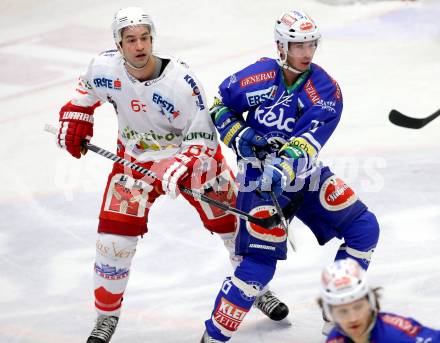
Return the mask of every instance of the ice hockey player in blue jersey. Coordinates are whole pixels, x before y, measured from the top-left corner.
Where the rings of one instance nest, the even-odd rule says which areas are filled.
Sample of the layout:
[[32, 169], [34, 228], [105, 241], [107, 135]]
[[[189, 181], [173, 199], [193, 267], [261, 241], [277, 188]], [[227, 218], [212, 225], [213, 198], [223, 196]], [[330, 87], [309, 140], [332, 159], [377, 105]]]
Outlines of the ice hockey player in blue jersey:
[[[290, 11], [283, 14], [275, 25], [275, 38], [279, 59], [264, 58], [225, 79], [219, 87], [219, 95], [211, 109], [211, 115], [223, 142], [237, 153], [239, 169], [237, 180], [239, 184], [237, 207], [255, 216], [266, 216], [276, 211], [272, 197], [274, 193], [280, 205], [285, 208], [299, 192], [303, 193], [303, 203], [295, 215], [314, 233], [320, 246], [335, 237], [344, 240], [334, 259], [353, 257], [366, 270], [379, 237], [379, 228], [376, 218], [358, 198], [355, 192], [341, 179], [333, 174], [328, 167], [321, 164], [317, 158], [321, 149], [333, 133], [340, 119], [343, 105], [342, 94], [337, 82], [312, 60], [319, 43], [321, 35], [315, 23], [304, 11]], [[281, 227], [266, 229], [240, 220], [235, 252], [244, 258], [232, 277], [226, 278], [217, 296], [210, 319], [205, 322], [206, 329], [201, 342], [224, 342], [230, 339], [253, 304], [264, 312], [269, 310], [267, 301], [263, 307], [256, 296], [273, 278], [278, 260], [286, 259], [287, 245], [287, 230]], [[290, 214], [288, 221], [294, 219]]]
[[343, 260], [339, 260], [325, 268], [322, 274], [321, 295], [319, 302], [328, 316], [334, 320], [336, 326], [330, 333], [326, 341], [328, 343], [411, 343], [440, 343], [440, 331], [425, 327], [413, 319], [389, 313], [381, 312], [378, 297], [378, 289], [373, 289], [369, 284], [365, 272], [355, 260], [348, 258]]

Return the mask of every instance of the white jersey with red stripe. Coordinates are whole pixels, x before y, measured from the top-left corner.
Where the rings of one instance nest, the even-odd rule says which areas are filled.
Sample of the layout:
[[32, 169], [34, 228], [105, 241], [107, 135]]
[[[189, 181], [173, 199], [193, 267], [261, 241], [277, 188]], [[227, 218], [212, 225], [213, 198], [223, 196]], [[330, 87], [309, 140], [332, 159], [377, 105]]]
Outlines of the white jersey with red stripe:
[[80, 76], [76, 97], [71, 101], [75, 106], [90, 107], [97, 103], [108, 102], [112, 104], [117, 114], [118, 124], [118, 155], [126, 153], [140, 162], [152, 161], [169, 157], [194, 145], [202, 146], [203, 152], [209, 155], [213, 155], [218, 146], [216, 132], [208, 112], [205, 94], [200, 83], [186, 64], [172, 57], [155, 55], [162, 60], [163, 69], [157, 78], [142, 82], [136, 79], [127, 72], [121, 54], [116, 50], [111, 50], [102, 53], [92, 60], [87, 69], [86, 73]]

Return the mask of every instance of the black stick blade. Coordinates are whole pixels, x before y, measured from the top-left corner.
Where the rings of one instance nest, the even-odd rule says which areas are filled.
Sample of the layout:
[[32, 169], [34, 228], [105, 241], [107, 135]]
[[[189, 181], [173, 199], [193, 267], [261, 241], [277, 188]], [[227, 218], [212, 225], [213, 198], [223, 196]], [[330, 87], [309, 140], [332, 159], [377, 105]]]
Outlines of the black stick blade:
[[392, 109], [389, 114], [389, 118], [390, 122], [398, 126], [415, 129], [418, 129], [424, 126], [424, 120], [422, 119], [409, 117], [404, 115], [400, 112], [396, 110]]
[[393, 109], [389, 114], [389, 121], [396, 125], [407, 128], [416, 129], [420, 129], [439, 116], [440, 116], [440, 110], [425, 118], [413, 118], [405, 115], [398, 111]]

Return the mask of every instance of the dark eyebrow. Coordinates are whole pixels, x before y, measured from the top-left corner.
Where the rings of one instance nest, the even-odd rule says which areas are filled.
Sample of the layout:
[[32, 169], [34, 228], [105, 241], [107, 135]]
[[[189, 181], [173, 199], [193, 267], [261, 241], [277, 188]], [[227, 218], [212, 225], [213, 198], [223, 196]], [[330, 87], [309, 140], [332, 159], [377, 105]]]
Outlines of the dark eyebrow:
[[[143, 33], [142, 32], [141, 37], [147, 36], [150, 36], [150, 33], [148, 31]], [[134, 38], [137, 36], [129, 34], [124, 37], [125, 38]]]

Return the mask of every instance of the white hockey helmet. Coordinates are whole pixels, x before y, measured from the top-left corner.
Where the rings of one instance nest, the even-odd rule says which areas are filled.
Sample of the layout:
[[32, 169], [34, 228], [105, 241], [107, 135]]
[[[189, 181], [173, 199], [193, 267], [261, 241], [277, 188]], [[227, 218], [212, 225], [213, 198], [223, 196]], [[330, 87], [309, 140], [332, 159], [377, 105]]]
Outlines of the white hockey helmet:
[[368, 283], [366, 273], [358, 263], [358, 262], [350, 258], [338, 260], [324, 269], [322, 273], [321, 282], [321, 296], [323, 301], [324, 309], [327, 315], [331, 317], [330, 308], [331, 305], [338, 305], [347, 304], [358, 300], [367, 296], [373, 310], [376, 310], [376, 299], [374, 293]]
[[306, 13], [300, 10], [293, 10], [286, 12], [276, 21], [274, 29], [275, 43], [280, 43], [286, 59], [289, 47], [289, 42], [305, 42], [318, 40], [321, 36], [320, 32], [312, 18]]
[[115, 42], [119, 47], [122, 38], [122, 34], [121, 36], [122, 29], [131, 26], [144, 25], [148, 26], [153, 40], [154, 40], [156, 32], [154, 24], [151, 18], [145, 11], [145, 10], [139, 7], [128, 7], [119, 10], [115, 13], [112, 25], [112, 29]]

